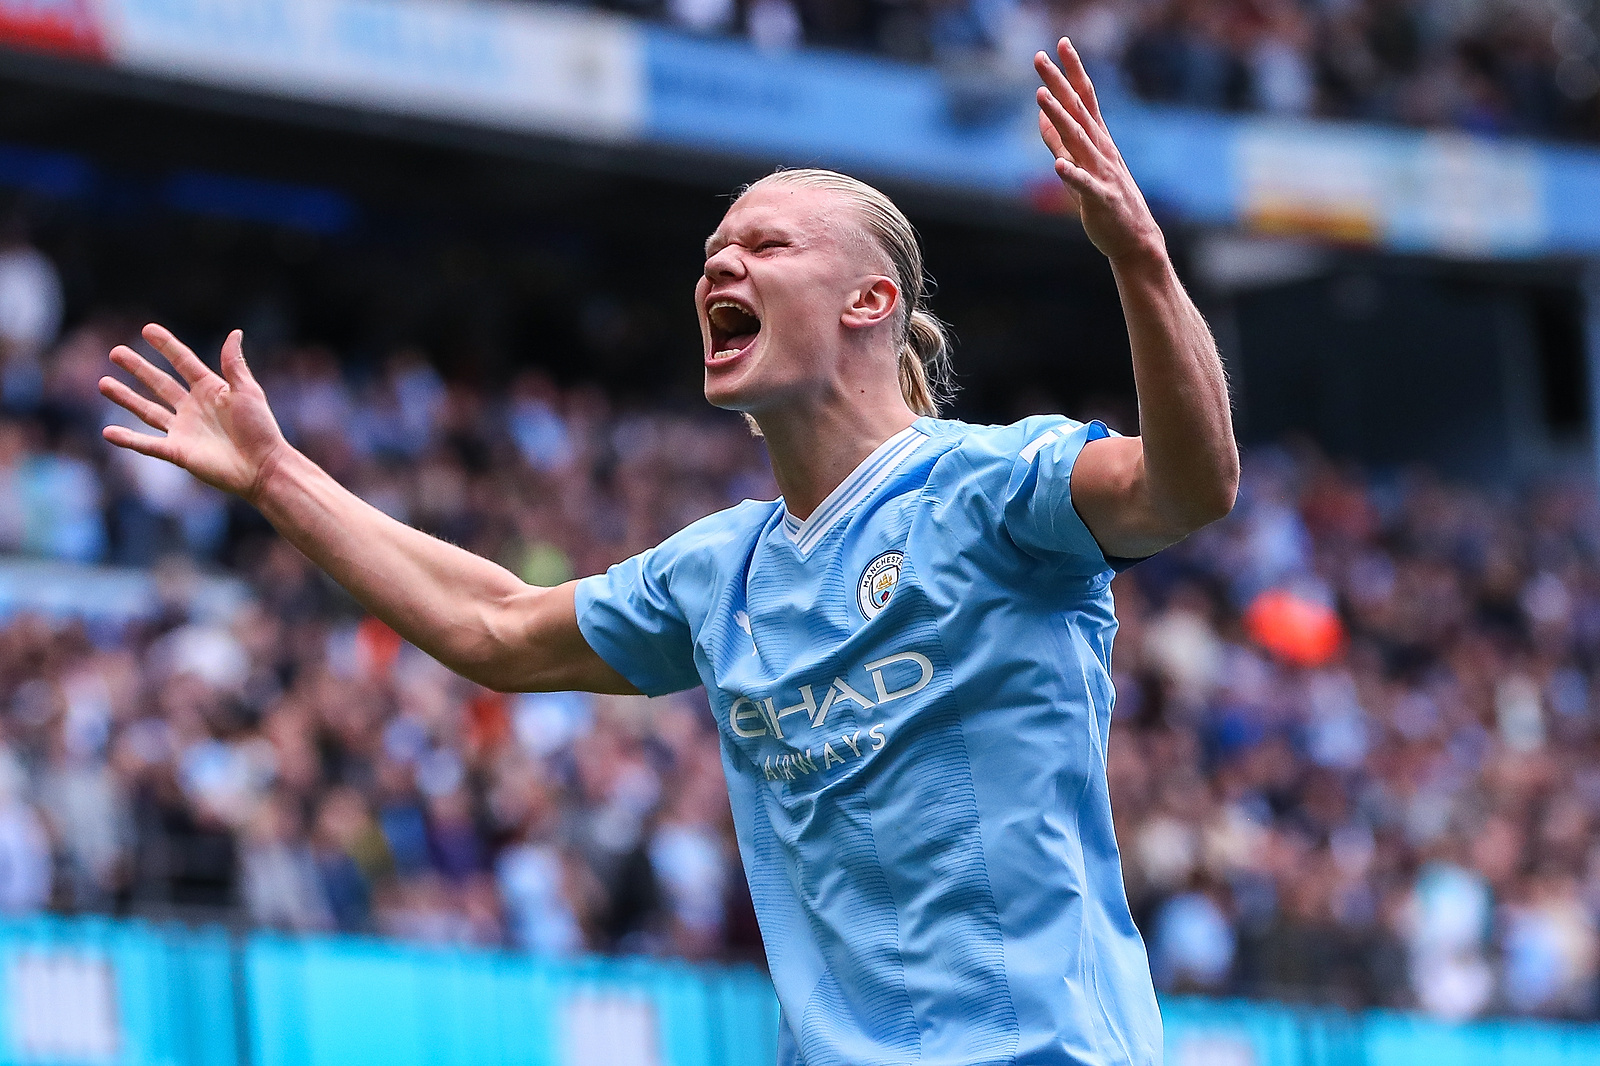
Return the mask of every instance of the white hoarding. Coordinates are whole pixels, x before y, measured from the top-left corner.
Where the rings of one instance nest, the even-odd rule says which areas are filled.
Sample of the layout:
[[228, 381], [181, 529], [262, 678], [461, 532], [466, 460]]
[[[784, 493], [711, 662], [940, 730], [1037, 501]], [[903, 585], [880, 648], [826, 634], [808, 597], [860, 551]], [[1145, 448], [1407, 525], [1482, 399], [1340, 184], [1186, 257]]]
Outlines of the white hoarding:
[[632, 136], [642, 123], [645, 92], [641, 34], [628, 20], [586, 11], [496, 0], [100, 0], [108, 59], [119, 67], [156, 76], [308, 100], [516, 130], [610, 140]]

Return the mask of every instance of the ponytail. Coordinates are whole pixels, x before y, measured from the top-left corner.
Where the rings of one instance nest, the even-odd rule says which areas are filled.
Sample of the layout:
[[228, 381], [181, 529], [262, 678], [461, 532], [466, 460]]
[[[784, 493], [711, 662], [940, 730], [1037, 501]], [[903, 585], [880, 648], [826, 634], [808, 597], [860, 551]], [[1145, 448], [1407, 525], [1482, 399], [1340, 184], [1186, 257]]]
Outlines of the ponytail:
[[887, 258], [901, 295], [900, 335], [897, 356], [898, 380], [905, 403], [918, 415], [937, 417], [941, 405], [950, 401], [955, 390], [951, 356], [952, 341], [947, 326], [926, 307], [932, 279], [925, 275], [918, 236], [907, 218], [886, 195], [866, 183], [834, 171], [819, 169], [780, 170], [742, 189], [741, 194], [764, 184], [784, 184], [826, 189], [846, 196], [857, 209], [867, 236]]
[[937, 417], [941, 404], [949, 400], [953, 391], [949, 333], [944, 323], [925, 308], [912, 308], [906, 324], [906, 335], [898, 354], [899, 385], [906, 403], [918, 415]]

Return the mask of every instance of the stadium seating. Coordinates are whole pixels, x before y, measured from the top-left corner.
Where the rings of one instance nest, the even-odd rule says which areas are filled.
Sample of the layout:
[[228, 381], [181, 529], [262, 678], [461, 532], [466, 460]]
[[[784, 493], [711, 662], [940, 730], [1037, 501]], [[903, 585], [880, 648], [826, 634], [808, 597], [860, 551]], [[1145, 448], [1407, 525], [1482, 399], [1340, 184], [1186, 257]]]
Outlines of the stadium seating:
[[[44, 360], [42, 400], [0, 419], [0, 514], [17, 516], [5, 546], [59, 562], [155, 564], [156, 613], [116, 613], [117, 589], [144, 571], [68, 569], [93, 611], [64, 606], [61, 571], [13, 563], [0, 651], [7, 704], [0, 901], [11, 912], [43, 908], [226, 917], [291, 931], [349, 930], [442, 944], [507, 945], [555, 956], [598, 950], [758, 960], [759, 947], [733, 846], [714, 735], [698, 693], [651, 701], [574, 695], [497, 696], [450, 676], [358, 611], [244, 510], [146, 460], [96, 448], [91, 432], [104, 410], [72, 340]], [[1600, 645], [1600, 532], [1592, 492], [1556, 483], [1511, 496], [1438, 483], [1421, 472], [1372, 477], [1297, 450], [1250, 455], [1241, 506], [1229, 521], [1119, 577], [1118, 712], [1109, 765], [1129, 891], [1163, 989], [1421, 1008], [1445, 1018], [1495, 1013], [1596, 1016], [1597, 721], [1590, 674]], [[611, 410], [604, 395], [528, 377], [498, 397], [447, 384], [409, 355], [359, 389], [314, 350], [260, 357], [259, 372], [292, 438], [376, 504], [547, 584], [596, 571], [729, 501], [773, 492], [759, 445], [735, 419]]]

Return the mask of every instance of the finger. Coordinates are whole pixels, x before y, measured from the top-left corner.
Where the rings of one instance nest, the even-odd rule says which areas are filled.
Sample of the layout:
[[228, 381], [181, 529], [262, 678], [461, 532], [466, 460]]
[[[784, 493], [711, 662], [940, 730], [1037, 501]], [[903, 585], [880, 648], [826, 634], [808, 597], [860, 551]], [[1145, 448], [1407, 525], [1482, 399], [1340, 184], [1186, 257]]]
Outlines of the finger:
[[1097, 123], [1104, 127], [1104, 122], [1094, 87], [1081, 58], [1067, 36], [1058, 41], [1057, 51], [1061, 61], [1061, 68], [1067, 79]]
[[1060, 102], [1045, 89], [1041, 87], [1037, 92], [1037, 101], [1041, 110], [1060, 137], [1068, 155], [1080, 165], [1097, 160], [1100, 154], [1085, 128], [1067, 112]]
[[187, 391], [167, 373], [156, 367], [138, 353], [126, 346], [120, 344], [110, 352], [110, 359], [114, 364], [130, 373], [159, 399], [170, 407], [176, 408], [187, 395]]
[[105, 427], [102, 431], [103, 438], [113, 444], [146, 455], [176, 463], [175, 453], [168, 437], [136, 432], [126, 427], [115, 425]]
[[[1041, 137], [1052, 154], [1052, 163], [1055, 164], [1062, 160], [1072, 163], [1071, 158], [1062, 143], [1059, 134], [1041, 110], [1038, 116]], [[1065, 186], [1063, 190], [1074, 211], [1081, 209], [1081, 199], [1071, 186]]]
[[214, 374], [195, 353], [166, 328], [156, 323], [152, 323], [145, 326], [142, 332], [143, 337], [160, 352], [191, 387]]
[[99, 390], [105, 397], [133, 414], [152, 428], [164, 432], [168, 430], [174, 417], [173, 411], [139, 394], [124, 383], [112, 377], [102, 377], [99, 382]]
[[1047, 147], [1055, 158], [1070, 158], [1070, 154], [1063, 143], [1060, 134], [1041, 109], [1038, 114], [1038, 121], [1041, 137]]
[[242, 330], [236, 329], [229, 333], [221, 349], [221, 367], [223, 376], [230, 386], [236, 388], [255, 384], [255, 380], [245, 360], [242, 350]]
[[1065, 111], [1083, 128], [1092, 141], [1102, 132], [1100, 125], [1089, 111], [1076, 90], [1061, 71], [1044, 53], [1036, 53], [1035, 62], [1036, 70], [1044, 84], [1043, 88], [1054, 99], [1060, 103]]
[[1067, 159], [1058, 158], [1055, 163], [1055, 172], [1068, 185], [1069, 189], [1080, 202], [1086, 198], [1104, 200], [1106, 189], [1091, 173]]

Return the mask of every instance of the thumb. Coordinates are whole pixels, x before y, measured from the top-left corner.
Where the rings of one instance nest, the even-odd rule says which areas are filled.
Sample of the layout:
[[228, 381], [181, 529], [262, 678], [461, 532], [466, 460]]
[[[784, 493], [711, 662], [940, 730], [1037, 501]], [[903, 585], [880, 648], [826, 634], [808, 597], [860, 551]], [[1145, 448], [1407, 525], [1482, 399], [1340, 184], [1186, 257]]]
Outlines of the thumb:
[[237, 388], [257, 384], [245, 360], [242, 349], [242, 330], [236, 329], [229, 333], [221, 349], [221, 368], [224, 378], [232, 388]]

